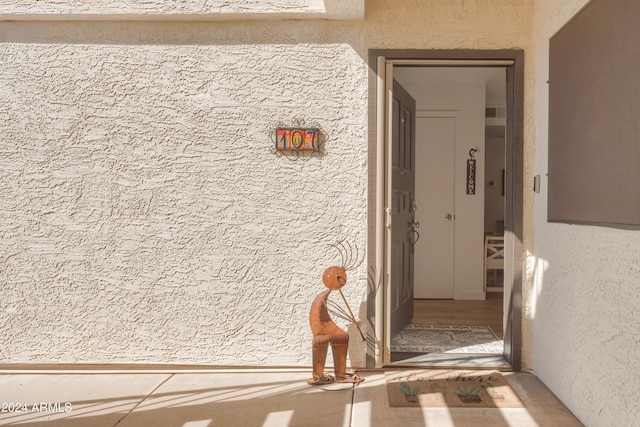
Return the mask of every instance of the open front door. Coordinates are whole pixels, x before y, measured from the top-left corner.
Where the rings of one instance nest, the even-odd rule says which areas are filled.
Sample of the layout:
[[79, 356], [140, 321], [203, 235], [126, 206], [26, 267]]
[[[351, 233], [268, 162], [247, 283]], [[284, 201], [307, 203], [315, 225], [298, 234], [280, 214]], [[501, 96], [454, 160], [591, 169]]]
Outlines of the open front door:
[[387, 207], [391, 217], [390, 240], [391, 244], [390, 253], [391, 258], [390, 269], [390, 297], [391, 337], [411, 321], [413, 314], [414, 280], [414, 246], [418, 236], [415, 221], [416, 204], [415, 199], [415, 130], [416, 102], [400, 84], [394, 80], [391, 113], [391, 160], [391, 187], [390, 202]]
[[[370, 240], [371, 261], [369, 273], [371, 296], [368, 313], [371, 329], [369, 333], [376, 343], [368, 348], [367, 366], [382, 367], [392, 363], [390, 350], [391, 336], [412, 318], [412, 275], [413, 263], [411, 247], [416, 234], [410, 231], [413, 214], [413, 182], [415, 175], [413, 140], [413, 116], [406, 111], [411, 109], [412, 101], [403, 101], [400, 88], [393, 81], [394, 66], [416, 66], [507, 67], [507, 105], [505, 181], [505, 322], [504, 355], [515, 371], [521, 369], [522, 297], [522, 267], [525, 254], [523, 244], [523, 208], [524, 144], [523, 140], [524, 70], [524, 52], [520, 50], [456, 50], [444, 51], [404, 50], [371, 50], [369, 56], [376, 83], [376, 117], [370, 117], [370, 124], [375, 127], [375, 152], [371, 153], [375, 159], [375, 173], [371, 178], [375, 179], [375, 212], [371, 215]], [[424, 232], [420, 246], [430, 237]], [[407, 124], [406, 114], [411, 118]]]

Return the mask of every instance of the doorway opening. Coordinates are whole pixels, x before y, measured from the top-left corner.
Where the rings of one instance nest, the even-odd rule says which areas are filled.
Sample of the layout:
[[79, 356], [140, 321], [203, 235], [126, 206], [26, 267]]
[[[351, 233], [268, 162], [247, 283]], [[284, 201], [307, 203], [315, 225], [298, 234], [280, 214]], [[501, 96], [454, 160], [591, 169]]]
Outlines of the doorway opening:
[[[396, 364], [487, 367], [518, 370], [520, 366], [521, 271], [516, 260], [522, 260], [522, 195], [520, 191], [522, 172], [522, 88], [523, 68], [521, 51], [375, 51], [377, 92], [376, 155], [376, 222], [374, 271], [380, 271], [375, 301], [375, 311], [385, 313], [372, 319], [379, 345], [371, 356], [377, 366]], [[471, 328], [473, 337], [477, 328], [488, 326], [501, 347], [493, 346], [427, 354], [392, 344], [407, 324], [443, 325], [455, 331]]]
[[[405, 118], [405, 130], [407, 134], [415, 133], [415, 151], [404, 156], [413, 156], [413, 171], [404, 171], [403, 176], [411, 176], [414, 181], [412, 203], [414, 230], [410, 249], [413, 253], [413, 271], [406, 274], [413, 277], [413, 316], [400, 332], [397, 323], [403, 323], [400, 317], [392, 316], [391, 363], [415, 363], [434, 360], [433, 353], [501, 355], [503, 328], [502, 293], [486, 292], [502, 290], [503, 266], [504, 195], [499, 184], [505, 164], [506, 90], [506, 67], [443, 67], [408, 65], [393, 65], [394, 92], [402, 87], [415, 102], [415, 119]], [[467, 180], [469, 159], [474, 159], [475, 169], [472, 184]], [[392, 135], [392, 145], [398, 144], [399, 137]], [[392, 148], [395, 157], [400, 150]], [[394, 189], [402, 186], [391, 182]], [[412, 268], [407, 262], [404, 268]]]

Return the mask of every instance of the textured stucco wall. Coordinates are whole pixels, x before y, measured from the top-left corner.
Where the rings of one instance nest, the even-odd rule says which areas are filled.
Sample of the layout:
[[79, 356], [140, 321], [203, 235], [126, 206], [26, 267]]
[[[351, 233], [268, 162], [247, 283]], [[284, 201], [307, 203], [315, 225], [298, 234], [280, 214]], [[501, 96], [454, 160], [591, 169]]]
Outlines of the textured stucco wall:
[[401, 48], [476, 49], [525, 48], [531, 35], [531, 21], [532, 0], [459, 0], [453, 1], [431, 0], [404, 0], [400, 1], [380, 0], [367, 0], [368, 43], [371, 48]]
[[[219, 365], [310, 365], [309, 303], [322, 288], [320, 277], [324, 267], [339, 260], [327, 244], [344, 238], [364, 249], [367, 233], [368, 116], [368, 82], [367, 48], [528, 48], [532, 9], [529, 1], [484, 0], [458, 2], [373, 0], [367, 3], [366, 21], [247, 21], [210, 23], [60, 22], [0, 22], [0, 191], [0, 286], [4, 291], [0, 304], [0, 363], [201, 363]], [[321, 126], [327, 134], [326, 156], [297, 162], [271, 154], [271, 133], [278, 123], [291, 124], [296, 117]], [[345, 292], [353, 308], [366, 318], [360, 307], [366, 298], [366, 265], [351, 273]], [[351, 359], [354, 365], [363, 364], [364, 350], [354, 338]], [[532, 150], [531, 127], [527, 123], [525, 143], [529, 154]], [[531, 114], [530, 90], [524, 112]]]
[[316, 18], [327, 19], [362, 19], [364, 15], [364, 0], [200, 0], [177, 1], [157, 0], [0, 0], [0, 19], [101, 19], [106, 15], [113, 19], [181, 19], [193, 20], [266, 19]]
[[[354, 27], [292, 22], [275, 36], [271, 25], [106, 24], [4, 24], [3, 30], [24, 42], [1, 44], [1, 119], [0, 286], [3, 290], [0, 312], [0, 362], [125, 362], [208, 363], [224, 365], [288, 365], [309, 363], [308, 308], [315, 294], [324, 289], [320, 280], [323, 268], [340, 259], [326, 244], [346, 238], [364, 250], [366, 199], [366, 66], [355, 48], [362, 44], [359, 29]], [[325, 157], [296, 161], [272, 154], [272, 132], [279, 123], [293, 126], [295, 117], [321, 126], [328, 136]], [[355, 308], [364, 298], [363, 267], [352, 275], [346, 292]], [[112, 38], [133, 40], [132, 44], [114, 44]], [[79, 43], [99, 38], [101, 43]]]
[[535, 251], [530, 268], [535, 277], [535, 288], [531, 298], [528, 314], [533, 320], [532, 368], [547, 386], [588, 426], [626, 426], [637, 425], [640, 413], [634, 388], [640, 366], [637, 350], [640, 346], [640, 232], [597, 227], [546, 223], [547, 180], [545, 175], [547, 170], [548, 88], [545, 83], [548, 79], [548, 39], [586, 4], [586, 0], [536, 0], [535, 29], [536, 81], [542, 82], [536, 86], [536, 173], [543, 177], [541, 192], [535, 196]]

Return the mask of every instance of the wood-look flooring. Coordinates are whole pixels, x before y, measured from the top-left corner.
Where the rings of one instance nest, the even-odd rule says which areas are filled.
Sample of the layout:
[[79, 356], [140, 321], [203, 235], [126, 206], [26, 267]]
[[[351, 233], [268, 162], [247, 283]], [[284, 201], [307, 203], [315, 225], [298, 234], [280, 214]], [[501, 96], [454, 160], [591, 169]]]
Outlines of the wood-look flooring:
[[477, 301], [433, 300], [428, 300], [418, 299], [414, 300], [414, 317], [410, 323], [421, 324], [469, 325], [467, 326], [482, 325], [488, 325], [499, 339], [503, 339], [503, 293], [487, 293], [487, 300]]

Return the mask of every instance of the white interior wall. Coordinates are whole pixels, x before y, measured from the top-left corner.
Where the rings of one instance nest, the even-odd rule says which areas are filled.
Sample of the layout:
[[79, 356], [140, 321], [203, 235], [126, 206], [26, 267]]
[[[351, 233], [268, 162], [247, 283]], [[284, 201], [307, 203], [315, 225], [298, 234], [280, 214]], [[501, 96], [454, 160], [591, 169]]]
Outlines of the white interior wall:
[[[473, 300], [484, 299], [483, 283], [484, 205], [484, 173], [485, 167], [483, 156], [479, 154], [484, 152], [484, 137], [486, 86], [485, 81], [474, 81], [474, 71], [470, 69], [456, 71], [466, 71], [467, 78], [455, 83], [438, 77], [432, 74], [441, 75], [442, 69], [412, 67], [408, 68], [395, 67], [394, 75], [398, 80], [416, 100], [416, 111], [437, 110], [459, 111], [459, 125], [456, 129], [456, 143], [454, 156], [455, 180], [454, 212], [455, 216], [454, 253], [455, 276], [453, 298], [463, 300]], [[466, 195], [466, 164], [471, 148], [479, 149], [476, 159], [476, 195]], [[430, 206], [430, 200], [420, 199], [419, 182], [416, 182], [416, 197], [419, 206]], [[420, 263], [421, 248], [419, 243], [416, 247], [416, 263]], [[416, 158], [416, 169], [429, 160]], [[424, 140], [424, 136], [416, 134], [416, 146]], [[439, 244], [426, 237], [423, 244]], [[416, 218], [420, 220], [419, 209]]]
[[485, 171], [485, 204], [484, 208], [485, 230], [486, 233], [495, 233], [499, 230], [497, 225], [498, 221], [504, 221], [504, 207], [505, 197], [503, 191], [504, 180], [503, 173], [505, 166], [505, 142], [504, 138], [485, 138], [485, 155], [484, 157], [486, 166]]
[[548, 104], [548, 63], [549, 39], [586, 4], [586, 0], [541, 0], [535, 2], [535, 79], [538, 83], [535, 88], [536, 107], [535, 112], [536, 150], [535, 174], [542, 176], [541, 192], [535, 195], [535, 249], [527, 266], [534, 277], [534, 287], [526, 312], [533, 324], [533, 339], [531, 351], [531, 366], [536, 375], [588, 426], [626, 426], [637, 425], [640, 414], [636, 393], [630, 392], [634, 387], [640, 365], [637, 349], [640, 344], [640, 236], [639, 232], [607, 228], [551, 223], [546, 221], [547, 210]]

